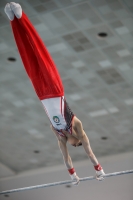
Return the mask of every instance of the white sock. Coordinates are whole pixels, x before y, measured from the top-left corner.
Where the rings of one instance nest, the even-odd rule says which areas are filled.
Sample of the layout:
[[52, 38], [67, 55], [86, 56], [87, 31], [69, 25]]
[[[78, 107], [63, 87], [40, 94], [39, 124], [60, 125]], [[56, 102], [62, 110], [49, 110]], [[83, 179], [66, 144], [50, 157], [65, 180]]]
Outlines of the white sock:
[[8, 17], [11, 21], [14, 19], [14, 15], [13, 11], [12, 11], [9, 3], [7, 3], [4, 10]]
[[14, 2], [10, 2], [10, 5], [11, 9], [17, 18], [20, 19], [22, 16], [22, 9], [20, 5], [21, 4], [18, 4]]

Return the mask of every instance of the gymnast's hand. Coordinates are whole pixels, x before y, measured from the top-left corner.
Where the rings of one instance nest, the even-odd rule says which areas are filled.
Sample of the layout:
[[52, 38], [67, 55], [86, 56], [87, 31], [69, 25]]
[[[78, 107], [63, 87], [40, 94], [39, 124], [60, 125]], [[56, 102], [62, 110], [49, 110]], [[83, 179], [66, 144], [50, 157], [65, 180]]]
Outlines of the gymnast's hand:
[[80, 181], [78, 176], [77, 175], [75, 171], [72, 175], [70, 175], [71, 178], [73, 182], [71, 183], [76, 186], [78, 185]]
[[102, 168], [100, 171], [96, 171], [96, 179], [100, 181], [104, 180], [103, 174], [104, 176], [105, 174], [103, 170]]

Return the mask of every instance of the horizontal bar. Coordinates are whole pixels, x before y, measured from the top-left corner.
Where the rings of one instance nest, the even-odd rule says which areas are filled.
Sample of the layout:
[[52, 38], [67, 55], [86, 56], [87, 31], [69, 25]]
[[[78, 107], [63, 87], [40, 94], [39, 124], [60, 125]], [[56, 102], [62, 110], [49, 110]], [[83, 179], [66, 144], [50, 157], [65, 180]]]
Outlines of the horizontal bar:
[[[17, 192], [29, 190], [43, 188], [54, 186], [66, 184], [70, 184], [73, 182], [70, 180], [65, 180], [67, 181], [63, 181], [51, 183], [39, 185], [26, 187], [22, 188], [15, 189], [9, 190], [4, 191], [0, 192], [0, 195], [5, 194]], [[106, 174], [102, 177], [108, 177], [121, 175], [133, 173], [133, 169], [131, 170], [117, 172]], [[92, 176], [88, 177], [80, 178], [80, 181], [84, 181], [96, 179], [96, 177], [95, 176]]]

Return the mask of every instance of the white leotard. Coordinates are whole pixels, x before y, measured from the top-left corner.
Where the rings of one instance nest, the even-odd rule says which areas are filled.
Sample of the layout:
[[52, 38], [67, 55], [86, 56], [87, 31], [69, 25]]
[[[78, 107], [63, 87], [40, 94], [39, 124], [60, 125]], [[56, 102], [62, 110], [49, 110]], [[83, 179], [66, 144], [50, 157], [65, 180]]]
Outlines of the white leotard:
[[67, 103], [63, 95], [62, 97], [58, 97], [54, 98], [45, 99], [41, 101], [43, 105], [47, 115], [51, 122], [53, 126], [61, 136], [65, 136], [64, 135], [62, 132], [62, 130], [64, 130], [68, 131], [71, 135], [72, 131], [72, 120], [74, 116], [73, 112], [72, 112]]

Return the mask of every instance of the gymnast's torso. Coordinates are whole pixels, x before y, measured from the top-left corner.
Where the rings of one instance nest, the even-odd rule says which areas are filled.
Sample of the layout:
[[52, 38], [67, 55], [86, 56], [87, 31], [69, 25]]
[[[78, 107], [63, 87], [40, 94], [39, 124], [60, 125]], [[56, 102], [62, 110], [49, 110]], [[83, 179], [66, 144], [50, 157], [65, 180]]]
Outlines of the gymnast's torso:
[[71, 135], [72, 133], [72, 121], [74, 117], [74, 115], [70, 108], [69, 107], [64, 96], [60, 96], [62, 97], [51, 98], [42, 100], [41, 101], [43, 105], [47, 115], [52, 125], [59, 134], [59, 135], [64, 136], [63, 132], [61, 131], [63, 130], [68, 131]]

